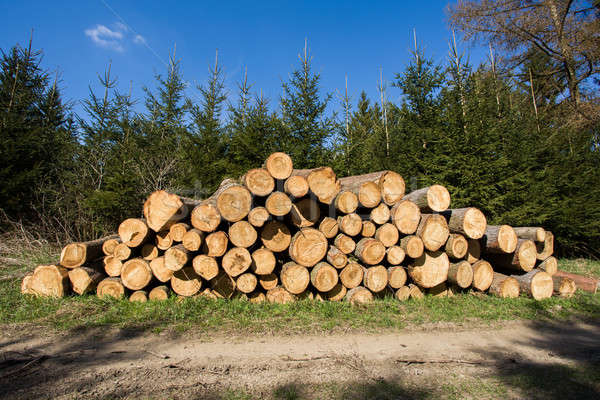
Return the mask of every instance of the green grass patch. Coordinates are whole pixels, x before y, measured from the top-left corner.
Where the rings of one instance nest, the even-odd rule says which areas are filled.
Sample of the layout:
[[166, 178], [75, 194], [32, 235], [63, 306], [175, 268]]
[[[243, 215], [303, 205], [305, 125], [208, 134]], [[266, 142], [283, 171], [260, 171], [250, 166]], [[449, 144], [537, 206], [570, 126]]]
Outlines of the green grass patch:
[[558, 264], [558, 268], [563, 271], [580, 274], [586, 276], [600, 279], [600, 261], [596, 260], [584, 259], [580, 258], [578, 259], [560, 259]]

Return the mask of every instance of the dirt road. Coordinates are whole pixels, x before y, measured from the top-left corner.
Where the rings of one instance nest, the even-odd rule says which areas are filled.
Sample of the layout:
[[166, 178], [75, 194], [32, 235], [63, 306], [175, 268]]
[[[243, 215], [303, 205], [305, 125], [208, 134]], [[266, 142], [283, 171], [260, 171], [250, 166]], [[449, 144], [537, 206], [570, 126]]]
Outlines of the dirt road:
[[[513, 322], [481, 327], [437, 326], [418, 330], [373, 334], [358, 333], [303, 336], [267, 336], [252, 334], [234, 337], [200, 337], [191, 333], [178, 334], [115, 330], [93, 330], [55, 334], [37, 330], [26, 336], [18, 329], [10, 329], [0, 334], [0, 397], [19, 399], [42, 398], [219, 398], [225, 393], [248, 392], [258, 397], [305, 398], [337, 397], [346, 398], [368, 398], [368, 385], [386, 384], [393, 397], [428, 397], [432, 388], [438, 387], [452, 377], [476, 379], [480, 376], [506, 377], [532, 368], [547, 371], [581, 365], [600, 365], [600, 321], [564, 323]], [[600, 394], [596, 386], [582, 388], [584, 395]], [[519, 392], [509, 392], [507, 397], [519, 397]], [[329, 392], [321, 392], [328, 385], [333, 385]], [[372, 392], [381, 398], [389, 398], [381, 393]], [[310, 387], [321, 390], [318, 395]]]

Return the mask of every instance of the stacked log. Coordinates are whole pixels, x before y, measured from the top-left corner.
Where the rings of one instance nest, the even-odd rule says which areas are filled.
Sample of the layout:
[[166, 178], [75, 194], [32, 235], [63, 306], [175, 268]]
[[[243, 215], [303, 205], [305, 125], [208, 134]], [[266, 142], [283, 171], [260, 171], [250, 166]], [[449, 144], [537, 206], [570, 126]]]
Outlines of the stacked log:
[[394, 171], [382, 171], [338, 179], [332, 168], [294, 169], [292, 159], [284, 153], [275, 153], [268, 157], [263, 166], [249, 170], [240, 179], [225, 179], [210, 198], [202, 200], [190, 199], [160, 190], [149, 195], [142, 208], [143, 218], [128, 218], [117, 227], [118, 234], [89, 242], [71, 243], [64, 247], [57, 265], [40, 266], [23, 280], [22, 292], [36, 295], [61, 297], [71, 292], [81, 295], [94, 292], [100, 297], [109, 296], [141, 302], [166, 299], [170, 296], [215, 298], [243, 298], [253, 302], [286, 303], [303, 299], [339, 301], [362, 304], [390, 292], [397, 300], [418, 299], [425, 295], [448, 296], [460, 290], [471, 289], [505, 298], [526, 294], [536, 299], [571, 295], [578, 282], [557, 272], [557, 261], [553, 256], [554, 236], [543, 228], [488, 225], [485, 215], [475, 207], [451, 208], [450, 192], [443, 185], [434, 185], [406, 193], [404, 178]]

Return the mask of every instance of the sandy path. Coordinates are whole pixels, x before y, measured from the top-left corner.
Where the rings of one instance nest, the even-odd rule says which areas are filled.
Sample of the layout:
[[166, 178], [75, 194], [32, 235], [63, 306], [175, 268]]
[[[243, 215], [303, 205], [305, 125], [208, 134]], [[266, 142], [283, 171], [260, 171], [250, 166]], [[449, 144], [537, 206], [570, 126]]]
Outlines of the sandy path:
[[[375, 334], [331, 334], [304, 336], [198, 337], [188, 333], [177, 336], [145, 332], [109, 331], [93, 330], [65, 335], [47, 334], [41, 331], [24, 338], [18, 331], [2, 333], [0, 341], [0, 377], [0, 397], [20, 398], [51, 397], [57, 398], [96, 397], [152, 397], [161, 398], [174, 395], [178, 398], [209, 397], [227, 387], [239, 387], [258, 393], [293, 382], [314, 383], [391, 379], [406, 374], [441, 373], [449, 369], [469, 374], [500, 368], [509, 364], [532, 363], [543, 365], [585, 362], [600, 357], [600, 322], [579, 322], [558, 324], [529, 322], [511, 322], [488, 327], [467, 328], [452, 326], [430, 328], [425, 330]], [[412, 359], [451, 362], [447, 363], [406, 363]], [[26, 366], [26, 357], [46, 356]]]

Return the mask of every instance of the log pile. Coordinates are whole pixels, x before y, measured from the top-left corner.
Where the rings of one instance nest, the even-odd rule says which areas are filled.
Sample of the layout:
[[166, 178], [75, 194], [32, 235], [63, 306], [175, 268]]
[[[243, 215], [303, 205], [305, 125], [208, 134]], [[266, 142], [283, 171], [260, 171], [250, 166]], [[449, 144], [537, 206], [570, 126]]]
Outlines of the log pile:
[[212, 196], [204, 200], [190, 199], [160, 190], [150, 194], [143, 206], [143, 217], [126, 219], [117, 227], [118, 234], [89, 242], [69, 244], [63, 248], [58, 264], [39, 266], [22, 281], [22, 293], [61, 297], [71, 292], [81, 295], [92, 293], [143, 302], [168, 298], [172, 294], [184, 297], [203, 296], [211, 299], [241, 297], [253, 302], [287, 303], [299, 299], [309, 299], [363, 303], [388, 294], [401, 301], [426, 295], [447, 296], [467, 290], [489, 293], [502, 298], [517, 297], [522, 293], [539, 300], [555, 295], [571, 296], [577, 286], [572, 277], [557, 274], [557, 261], [552, 257], [554, 242], [552, 233], [537, 227], [512, 227], [508, 225], [488, 225], [484, 214], [475, 207], [452, 209], [450, 194], [444, 186], [434, 185], [406, 193], [403, 177], [392, 170], [339, 178], [330, 167], [295, 170], [291, 158], [283, 153], [273, 153], [262, 167], [250, 170], [239, 179], [225, 179]]

